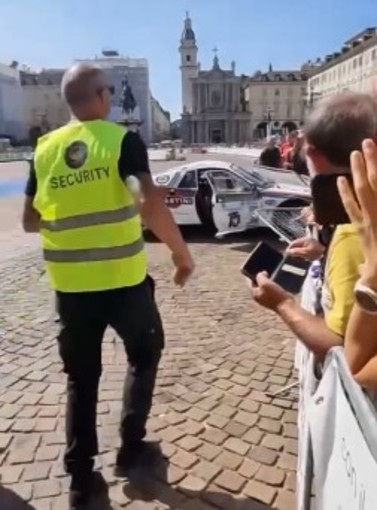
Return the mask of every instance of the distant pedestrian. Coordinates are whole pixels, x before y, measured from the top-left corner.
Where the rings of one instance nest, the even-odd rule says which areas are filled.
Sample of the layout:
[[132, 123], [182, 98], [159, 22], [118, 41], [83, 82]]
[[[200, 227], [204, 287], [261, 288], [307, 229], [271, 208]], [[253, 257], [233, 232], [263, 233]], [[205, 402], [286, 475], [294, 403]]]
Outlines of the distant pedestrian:
[[285, 152], [283, 159], [284, 168], [292, 170], [299, 175], [309, 175], [304, 152], [304, 137], [302, 133], [298, 133], [291, 148]]
[[268, 167], [275, 168], [281, 168], [281, 156], [279, 148], [277, 146], [275, 137], [271, 136], [268, 141], [267, 145], [260, 155], [259, 161], [261, 165]]

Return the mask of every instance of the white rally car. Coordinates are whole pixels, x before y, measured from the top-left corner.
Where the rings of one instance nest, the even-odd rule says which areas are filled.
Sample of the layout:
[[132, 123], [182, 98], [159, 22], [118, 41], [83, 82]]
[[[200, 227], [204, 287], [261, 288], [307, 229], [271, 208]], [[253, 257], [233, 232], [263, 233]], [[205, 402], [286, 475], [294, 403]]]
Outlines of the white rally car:
[[256, 227], [265, 226], [266, 222], [262, 222], [257, 211], [261, 210], [268, 211], [272, 221], [275, 213], [281, 209], [294, 211], [310, 204], [311, 200], [309, 186], [293, 173], [276, 171], [256, 166], [248, 170], [231, 163], [220, 161], [210, 161], [206, 160], [176, 167], [153, 177], [156, 184], [167, 188], [165, 202], [171, 210], [178, 225], [202, 225], [215, 228], [217, 232], [216, 237], [221, 237], [231, 233], [240, 232]]

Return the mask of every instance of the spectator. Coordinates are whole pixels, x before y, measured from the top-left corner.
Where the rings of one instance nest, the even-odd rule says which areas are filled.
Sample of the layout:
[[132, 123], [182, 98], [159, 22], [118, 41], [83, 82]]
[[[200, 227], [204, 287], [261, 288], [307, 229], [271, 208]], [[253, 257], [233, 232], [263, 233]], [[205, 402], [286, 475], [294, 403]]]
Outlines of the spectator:
[[377, 389], [377, 244], [377, 148], [373, 140], [367, 140], [363, 142], [363, 154], [354, 151], [351, 158], [351, 164], [357, 201], [346, 179], [340, 178], [338, 183], [343, 202], [348, 214], [359, 234], [365, 258], [365, 263], [360, 272], [360, 278], [355, 288], [356, 302], [352, 310], [345, 337], [345, 353], [351, 370], [357, 382], [368, 389]]
[[298, 131], [291, 131], [287, 136], [285, 142], [282, 143], [280, 148], [282, 157], [283, 159], [285, 155], [293, 146], [298, 133], [296, 132]]
[[281, 165], [281, 156], [280, 151], [276, 144], [276, 138], [273, 136], [271, 136], [268, 141], [266, 148], [262, 152], [259, 161], [261, 165], [268, 167], [275, 168], [279, 168]]
[[[261, 305], [276, 312], [300, 340], [322, 360], [331, 347], [343, 344], [347, 324], [354, 302], [354, 287], [359, 275], [359, 267], [363, 262], [363, 256], [357, 230], [354, 225], [339, 225], [336, 229], [328, 249], [321, 300], [323, 315], [315, 316], [304, 310], [292, 296], [273, 282], [264, 273], [257, 276], [257, 285], [253, 290], [254, 299]], [[308, 119], [306, 126], [306, 135], [305, 152], [311, 169], [317, 174], [336, 174], [350, 170], [349, 161], [351, 151], [360, 149], [363, 138], [377, 138], [377, 106], [371, 97], [363, 94], [347, 93], [332, 97], [319, 103]], [[290, 248], [288, 253], [301, 256], [296, 247]], [[309, 240], [305, 238], [301, 240], [303, 246]], [[309, 250], [304, 258], [308, 258]]]
[[309, 175], [308, 169], [306, 163], [304, 153], [304, 135], [300, 132], [296, 137], [293, 146], [289, 149], [285, 151], [283, 158], [284, 164], [284, 168], [292, 170], [296, 173], [300, 175]]

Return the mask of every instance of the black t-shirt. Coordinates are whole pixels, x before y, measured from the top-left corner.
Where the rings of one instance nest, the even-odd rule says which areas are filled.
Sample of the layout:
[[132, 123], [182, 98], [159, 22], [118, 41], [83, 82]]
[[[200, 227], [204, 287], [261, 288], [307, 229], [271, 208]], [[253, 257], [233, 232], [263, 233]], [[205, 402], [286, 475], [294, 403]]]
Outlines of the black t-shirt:
[[[118, 164], [120, 177], [124, 181], [127, 177], [132, 175], [136, 176], [141, 173], [151, 173], [149, 166], [147, 149], [145, 144], [138, 133], [131, 132], [127, 132], [123, 139], [122, 143], [120, 156]], [[25, 194], [30, 197], [35, 197], [37, 190], [37, 182], [33, 159], [30, 162], [30, 171], [27, 183], [25, 189]]]
[[260, 163], [261, 165], [273, 168], [278, 168], [280, 167], [281, 157], [280, 150], [276, 147], [272, 147], [274, 148], [266, 147], [260, 155]]

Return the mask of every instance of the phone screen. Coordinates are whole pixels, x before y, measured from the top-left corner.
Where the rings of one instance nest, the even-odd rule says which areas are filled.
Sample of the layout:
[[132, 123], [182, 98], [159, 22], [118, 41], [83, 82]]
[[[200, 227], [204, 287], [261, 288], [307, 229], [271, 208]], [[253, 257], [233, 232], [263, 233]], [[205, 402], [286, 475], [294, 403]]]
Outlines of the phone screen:
[[343, 176], [347, 178], [352, 184], [352, 176], [349, 174], [333, 174], [329, 175], [316, 175], [312, 180], [311, 185], [313, 204], [313, 210], [316, 221], [319, 225], [326, 226], [350, 223], [350, 220], [345, 209], [337, 187], [337, 183], [338, 177]]
[[266, 271], [271, 277], [276, 270], [283, 259], [283, 255], [265, 243], [261, 242], [256, 247], [246, 260], [241, 269], [242, 273], [253, 281], [254, 281], [258, 273]]
[[289, 292], [296, 294], [300, 292], [310, 266], [311, 262], [291, 257], [285, 257], [279, 269], [275, 274], [274, 281], [282, 287]]

